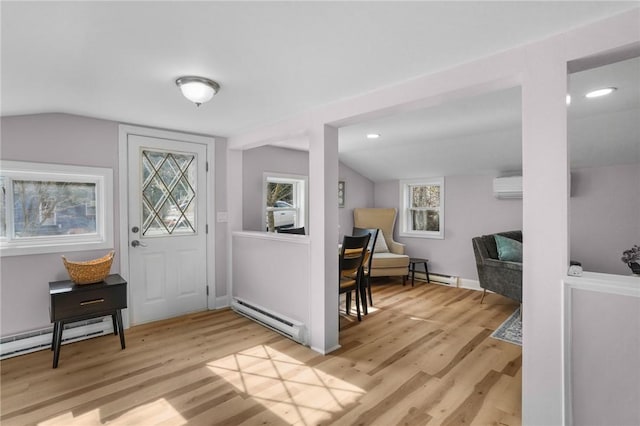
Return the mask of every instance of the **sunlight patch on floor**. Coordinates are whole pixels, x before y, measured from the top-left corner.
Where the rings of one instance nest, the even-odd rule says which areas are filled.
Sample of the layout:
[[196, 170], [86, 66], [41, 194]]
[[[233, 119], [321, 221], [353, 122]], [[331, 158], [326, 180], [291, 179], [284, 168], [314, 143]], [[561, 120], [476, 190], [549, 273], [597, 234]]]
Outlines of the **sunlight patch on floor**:
[[[108, 422], [113, 425], [124, 425], [163, 424], [179, 426], [187, 424], [187, 421], [163, 397], [150, 403], [138, 406], [130, 410], [118, 417]], [[58, 425], [62, 426], [73, 425], [99, 425], [107, 423], [102, 419], [101, 409], [95, 409], [77, 416], [74, 416], [73, 412], [69, 412], [37, 424], [40, 426], [51, 426]]]
[[345, 407], [358, 401], [365, 391], [356, 386], [303, 363], [266, 345], [260, 345], [211, 362], [207, 364], [208, 368], [234, 386], [244, 397], [248, 397], [262, 404], [288, 424], [315, 424], [320, 421], [329, 419]]

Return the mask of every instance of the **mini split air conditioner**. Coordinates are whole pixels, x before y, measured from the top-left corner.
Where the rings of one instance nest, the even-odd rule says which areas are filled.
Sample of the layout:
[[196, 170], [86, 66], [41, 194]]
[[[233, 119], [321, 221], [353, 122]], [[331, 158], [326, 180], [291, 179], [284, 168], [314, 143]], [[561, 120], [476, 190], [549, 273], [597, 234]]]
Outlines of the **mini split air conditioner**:
[[505, 177], [495, 178], [493, 182], [493, 188], [494, 196], [499, 199], [522, 199], [522, 176], [513, 176], [511, 177]]

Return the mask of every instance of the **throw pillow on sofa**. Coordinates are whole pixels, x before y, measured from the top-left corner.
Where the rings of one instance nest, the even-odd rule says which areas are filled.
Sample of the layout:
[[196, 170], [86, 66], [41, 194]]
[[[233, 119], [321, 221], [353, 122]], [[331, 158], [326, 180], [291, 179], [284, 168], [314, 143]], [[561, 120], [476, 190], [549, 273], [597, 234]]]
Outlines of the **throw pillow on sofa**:
[[503, 261], [522, 262], [522, 243], [518, 241], [498, 235], [494, 235], [498, 253], [498, 258]]

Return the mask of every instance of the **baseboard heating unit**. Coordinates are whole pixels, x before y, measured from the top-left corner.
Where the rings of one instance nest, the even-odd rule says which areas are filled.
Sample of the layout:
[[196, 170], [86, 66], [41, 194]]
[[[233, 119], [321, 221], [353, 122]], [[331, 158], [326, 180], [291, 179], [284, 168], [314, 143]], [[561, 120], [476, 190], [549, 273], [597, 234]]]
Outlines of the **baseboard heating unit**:
[[255, 304], [239, 298], [234, 298], [231, 304], [231, 308], [236, 312], [265, 326], [301, 344], [308, 345], [307, 339], [306, 326], [302, 323]]
[[[47, 328], [2, 338], [0, 342], [0, 359], [4, 359], [37, 351], [50, 348], [52, 340], [52, 326]], [[113, 333], [113, 329], [111, 317], [93, 319], [64, 325], [62, 344], [70, 343], [99, 336]]]
[[[429, 275], [430, 281], [435, 283], [442, 284], [454, 287], [458, 287], [458, 277], [454, 276], [450, 276], [442, 274], [436, 273], [431, 273], [430, 271]], [[426, 282], [426, 276], [424, 272], [415, 271], [415, 278]]]

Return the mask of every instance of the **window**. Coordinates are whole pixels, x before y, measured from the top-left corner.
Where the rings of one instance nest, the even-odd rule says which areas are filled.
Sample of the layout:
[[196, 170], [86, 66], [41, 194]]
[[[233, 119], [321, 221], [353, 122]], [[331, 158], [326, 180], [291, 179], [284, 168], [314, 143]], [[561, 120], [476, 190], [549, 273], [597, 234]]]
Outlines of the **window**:
[[437, 178], [414, 180], [400, 180], [400, 236], [413, 237], [433, 238], [444, 239], [444, 178]]
[[112, 169], [6, 161], [0, 161], [0, 253], [5, 256], [112, 248], [113, 232], [113, 223], [112, 214], [113, 204]]
[[305, 226], [306, 220], [306, 204], [307, 180], [306, 176], [287, 175], [272, 173], [264, 173], [264, 203], [265, 229], [272, 233], [281, 228], [288, 228]]

